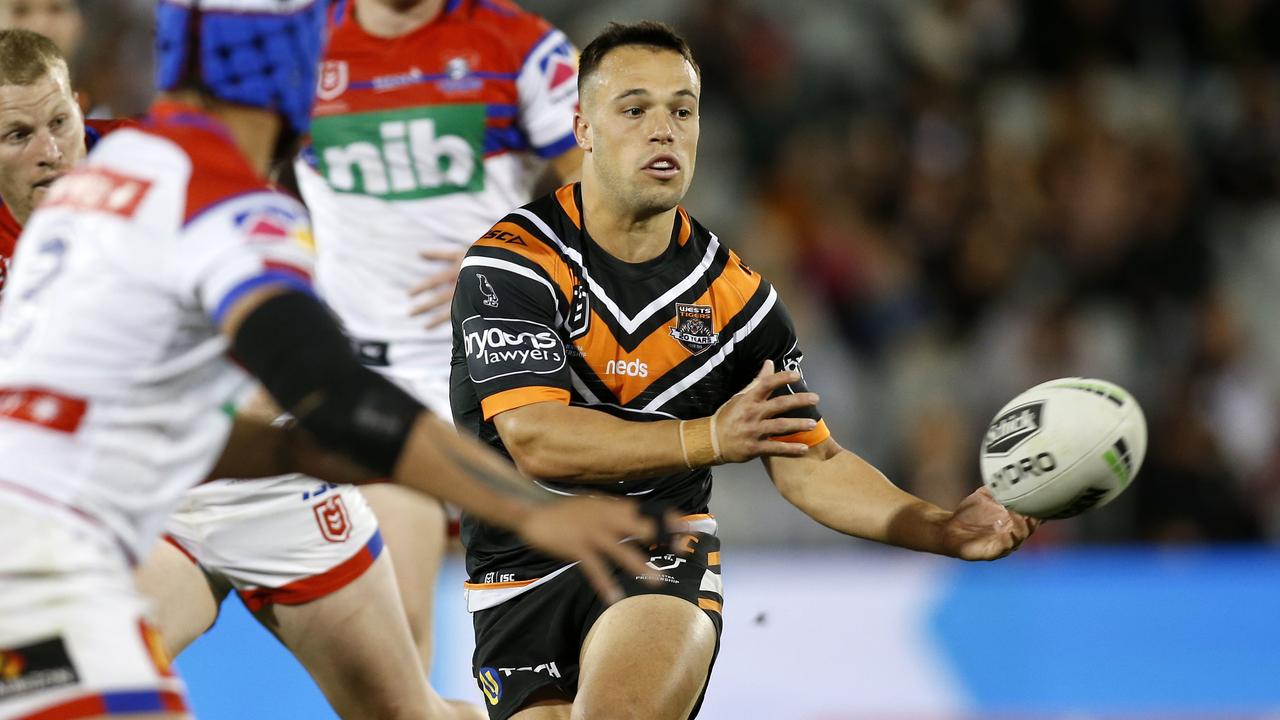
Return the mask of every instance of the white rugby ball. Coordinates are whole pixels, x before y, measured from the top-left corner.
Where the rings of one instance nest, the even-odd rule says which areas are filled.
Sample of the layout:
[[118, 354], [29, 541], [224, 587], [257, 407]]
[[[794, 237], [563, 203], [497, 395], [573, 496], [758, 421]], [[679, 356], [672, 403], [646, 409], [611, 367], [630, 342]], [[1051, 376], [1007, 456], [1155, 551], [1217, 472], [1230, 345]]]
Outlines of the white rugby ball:
[[1147, 446], [1147, 426], [1142, 411], [1131, 395], [1108, 381], [1084, 378], [1064, 378], [1042, 383], [1018, 395], [996, 414], [983, 441], [979, 460], [984, 483], [996, 500], [1010, 509], [1029, 516], [1048, 519], [1070, 517], [1110, 502], [1132, 482], [1142, 464]]

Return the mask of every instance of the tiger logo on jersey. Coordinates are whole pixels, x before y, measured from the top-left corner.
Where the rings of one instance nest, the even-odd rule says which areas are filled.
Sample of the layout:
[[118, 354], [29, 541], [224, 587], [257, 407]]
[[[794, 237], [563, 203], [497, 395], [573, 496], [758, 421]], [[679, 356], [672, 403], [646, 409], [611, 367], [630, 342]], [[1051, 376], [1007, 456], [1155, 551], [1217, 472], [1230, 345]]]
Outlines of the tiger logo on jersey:
[[712, 306], [708, 305], [697, 305], [676, 303], [676, 326], [670, 329], [670, 335], [675, 339], [687, 350], [694, 355], [698, 355], [718, 343], [718, 336], [714, 330]]

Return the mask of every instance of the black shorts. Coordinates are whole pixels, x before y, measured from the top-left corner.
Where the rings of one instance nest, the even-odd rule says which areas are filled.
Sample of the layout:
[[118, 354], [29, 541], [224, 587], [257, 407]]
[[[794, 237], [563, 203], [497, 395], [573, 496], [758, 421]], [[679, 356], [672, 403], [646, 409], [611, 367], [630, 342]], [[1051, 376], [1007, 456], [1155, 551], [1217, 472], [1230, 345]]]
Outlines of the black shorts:
[[[491, 720], [505, 720], [520, 710], [532, 692], [551, 687], [569, 699], [576, 696], [581, 648], [592, 626], [607, 608], [576, 567], [539, 586], [491, 608], [473, 613], [476, 647], [473, 657], [473, 673], [483, 694]], [[627, 595], [662, 594], [681, 598], [702, 608], [715, 626], [717, 653], [722, 629], [720, 581], [719, 540], [712, 534], [698, 533], [676, 537], [674, 545], [693, 542], [693, 553], [679, 558], [669, 546], [656, 546], [650, 550], [650, 565], [661, 583], [650, 586], [633, 575], [614, 572]], [[703, 699], [701, 694], [689, 718], [696, 717]]]

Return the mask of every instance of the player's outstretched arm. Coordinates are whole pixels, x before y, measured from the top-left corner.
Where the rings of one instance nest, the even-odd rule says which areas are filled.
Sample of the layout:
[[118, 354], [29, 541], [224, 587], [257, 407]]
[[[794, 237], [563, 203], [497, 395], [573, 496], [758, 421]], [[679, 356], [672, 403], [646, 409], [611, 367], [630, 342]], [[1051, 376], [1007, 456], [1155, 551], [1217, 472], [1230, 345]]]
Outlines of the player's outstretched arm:
[[769, 456], [802, 456], [808, 449], [803, 443], [777, 441], [773, 437], [809, 431], [816, 427], [816, 420], [781, 416], [818, 403], [818, 396], [807, 392], [769, 397], [777, 389], [801, 379], [797, 372], [773, 372], [772, 362], [765, 363], [753, 383], [722, 405], [712, 416], [686, 421], [669, 420], [652, 422], [625, 421], [596, 410], [550, 402], [536, 403], [497, 414], [493, 420], [505, 446], [523, 472], [537, 478], [577, 483], [608, 482], [682, 472], [690, 469]]
[[953, 511], [946, 511], [896, 487], [877, 469], [855, 454], [842, 448], [831, 438], [811, 448], [802, 458], [765, 458], [766, 468], [775, 485], [787, 500], [820, 523], [845, 534], [908, 548], [969, 560], [994, 560], [1011, 553], [1032, 533], [1039, 522], [1007, 510], [995, 502], [983, 488], [970, 495]]
[[261, 381], [273, 398], [323, 445], [339, 450], [384, 477], [455, 504], [485, 520], [517, 532], [534, 546], [556, 556], [580, 562], [586, 575], [608, 601], [621, 596], [607, 569], [610, 561], [635, 574], [645, 574], [645, 558], [633, 545], [620, 543], [627, 538], [655, 539], [658, 528], [653, 520], [642, 516], [634, 502], [599, 498], [558, 499], [534, 486], [498, 455], [430, 415], [422, 405], [382, 377], [361, 366], [350, 352], [348, 341], [320, 303], [309, 295], [270, 285], [240, 298], [223, 316], [221, 331], [232, 338], [233, 350], [240, 362]]

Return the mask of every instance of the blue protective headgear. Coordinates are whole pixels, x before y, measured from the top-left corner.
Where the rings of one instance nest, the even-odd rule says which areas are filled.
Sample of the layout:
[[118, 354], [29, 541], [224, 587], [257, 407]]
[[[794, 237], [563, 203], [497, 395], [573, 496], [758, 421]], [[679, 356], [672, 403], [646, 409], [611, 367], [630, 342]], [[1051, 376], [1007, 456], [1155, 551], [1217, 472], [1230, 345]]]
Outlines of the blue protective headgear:
[[213, 96], [233, 103], [274, 110], [283, 118], [290, 129], [299, 134], [307, 132], [315, 90], [317, 69], [324, 49], [327, 0], [160, 0], [157, 5], [157, 89], [163, 91], [196, 84]]

